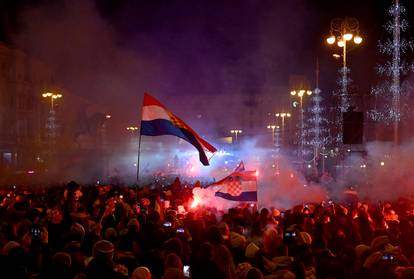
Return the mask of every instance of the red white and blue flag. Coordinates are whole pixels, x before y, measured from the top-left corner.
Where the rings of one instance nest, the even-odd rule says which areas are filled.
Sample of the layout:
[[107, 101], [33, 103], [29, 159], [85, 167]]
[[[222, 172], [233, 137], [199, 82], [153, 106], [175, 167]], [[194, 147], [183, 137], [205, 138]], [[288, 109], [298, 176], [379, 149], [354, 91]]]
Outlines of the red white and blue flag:
[[145, 92], [144, 97], [142, 112], [141, 128], [140, 131], [141, 135], [152, 136], [171, 135], [176, 136], [190, 143], [198, 150], [200, 161], [205, 165], [209, 165], [209, 160], [205, 152], [215, 153], [217, 149], [199, 136], [194, 130], [171, 112], [155, 98], [146, 93]]
[[214, 186], [217, 190], [215, 193], [215, 196], [225, 199], [233, 201], [238, 201], [251, 202], [249, 201], [257, 202], [257, 176], [256, 171], [240, 171], [238, 172], [234, 172], [228, 176], [210, 186]]

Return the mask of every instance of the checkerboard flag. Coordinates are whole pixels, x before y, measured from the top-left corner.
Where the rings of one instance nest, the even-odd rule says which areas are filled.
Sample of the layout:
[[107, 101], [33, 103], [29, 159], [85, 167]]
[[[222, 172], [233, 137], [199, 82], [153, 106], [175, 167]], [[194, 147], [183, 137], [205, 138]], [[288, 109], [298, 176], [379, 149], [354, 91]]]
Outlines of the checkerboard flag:
[[243, 171], [239, 172], [234, 172], [228, 176], [221, 180], [209, 186], [215, 186], [216, 189], [219, 189], [215, 192], [215, 196], [228, 200], [234, 201], [249, 202], [257, 202], [257, 178], [256, 171]]

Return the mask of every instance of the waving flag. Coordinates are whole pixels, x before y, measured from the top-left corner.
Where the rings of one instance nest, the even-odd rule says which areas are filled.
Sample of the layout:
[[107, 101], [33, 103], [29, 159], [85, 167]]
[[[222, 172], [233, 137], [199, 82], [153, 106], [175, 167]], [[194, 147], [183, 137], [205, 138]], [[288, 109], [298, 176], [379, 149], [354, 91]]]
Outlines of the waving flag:
[[223, 198], [228, 200], [235, 201], [257, 201], [257, 180], [256, 171], [242, 171], [238, 172], [234, 172], [228, 176], [210, 186], [214, 186], [218, 189], [214, 196]]
[[243, 161], [240, 161], [239, 165], [235, 168], [234, 172], [240, 172], [245, 171], [245, 167]]
[[217, 151], [217, 149], [201, 138], [198, 134], [179, 118], [171, 112], [155, 98], [145, 93], [143, 102], [141, 128], [140, 131], [141, 135], [151, 136], [170, 135], [176, 136], [190, 143], [198, 150], [200, 161], [205, 165], [209, 165], [209, 160], [206, 155], [206, 151], [213, 153]]

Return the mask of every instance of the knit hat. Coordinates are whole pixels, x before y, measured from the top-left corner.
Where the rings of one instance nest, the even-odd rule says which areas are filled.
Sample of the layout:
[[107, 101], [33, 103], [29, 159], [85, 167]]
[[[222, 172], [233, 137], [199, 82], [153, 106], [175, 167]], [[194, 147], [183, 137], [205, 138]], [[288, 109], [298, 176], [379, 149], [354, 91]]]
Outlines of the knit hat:
[[273, 217], [277, 217], [280, 216], [280, 212], [281, 213], [278, 209], [274, 208], [272, 210], [272, 215]]
[[356, 257], [359, 259], [361, 258], [362, 254], [371, 249], [370, 248], [370, 247], [366, 245], [362, 244], [358, 245], [354, 248]]
[[248, 270], [252, 269], [253, 267], [250, 263], [246, 262], [244, 262], [237, 265], [235, 272], [236, 279], [244, 278], [244, 277]]
[[230, 243], [232, 248], [239, 248], [244, 249], [244, 248], [246, 244], [246, 238], [242, 235], [235, 232], [231, 232], [230, 235]]
[[11, 250], [17, 247], [20, 247], [21, 246], [18, 242], [14, 241], [9, 241], [3, 248], [3, 255], [6, 255], [7, 256]]
[[114, 245], [109, 241], [105, 240], [101, 240], [96, 242], [93, 249], [93, 253], [94, 257], [104, 256], [108, 256], [109, 255], [113, 256], [114, 249]]
[[388, 236], [384, 235], [380, 236], [379, 236], [373, 239], [371, 243], [371, 249], [376, 250], [377, 250], [384, 248], [388, 243], [389, 245], [390, 240], [389, 240]]
[[73, 223], [70, 229], [71, 234], [72, 234], [76, 235], [80, 237], [80, 239], [83, 239], [85, 235], [85, 231], [84, 227], [80, 224], [75, 222], [76, 223]]
[[248, 258], [254, 258], [256, 254], [260, 249], [255, 243], [251, 242], [246, 248], [245, 252], [245, 256]]
[[109, 240], [110, 240], [117, 237], [118, 235], [118, 234], [115, 228], [114, 228], [111, 227], [106, 229], [104, 235], [104, 239]]
[[52, 261], [56, 264], [58, 264], [66, 266], [70, 268], [72, 263], [72, 259], [70, 255], [70, 254], [63, 252], [58, 252], [52, 257]]
[[171, 268], [175, 268], [182, 269], [183, 267], [182, 261], [181, 260], [178, 255], [174, 253], [169, 253], [164, 262], [164, 265], [165, 269]]
[[138, 231], [140, 227], [139, 221], [135, 218], [131, 218], [133, 219], [130, 219], [127, 225], [128, 228], [133, 228]]
[[312, 243], [312, 238], [310, 234], [306, 232], [299, 232], [298, 243], [300, 245], [309, 245], [309, 247]]
[[151, 279], [151, 274], [150, 270], [146, 267], [145, 267], [142, 266], [135, 269], [132, 274], [131, 279]]

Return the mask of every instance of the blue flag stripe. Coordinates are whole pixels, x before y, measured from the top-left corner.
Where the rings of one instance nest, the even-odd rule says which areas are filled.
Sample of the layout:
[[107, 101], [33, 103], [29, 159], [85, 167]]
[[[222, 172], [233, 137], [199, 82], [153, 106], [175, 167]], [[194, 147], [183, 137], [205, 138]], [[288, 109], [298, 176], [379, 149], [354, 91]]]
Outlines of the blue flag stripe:
[[185, 129], [180, 128], [174, 125], [172, 122], [165, 119], [157, 119], [149, 121], [141, 121], [141, 129], [140, 131], [141, 135], [152, 136], [171, 135], [179, 137], [193, 145], [198, 151], [200, 160], [204, 165], [209, 165], [208, 159], [201, 145], [194, 135], [189, 131]]
[[235, 201], [252, 201], [256, 202], [257, 200], [257, 191], [252, 191], [250, 192], [243, 192], [238, 196], [233, 196], [228, 193], [218, 192], [214, 193], [216, 194], [214, 195], [228, 200]]

